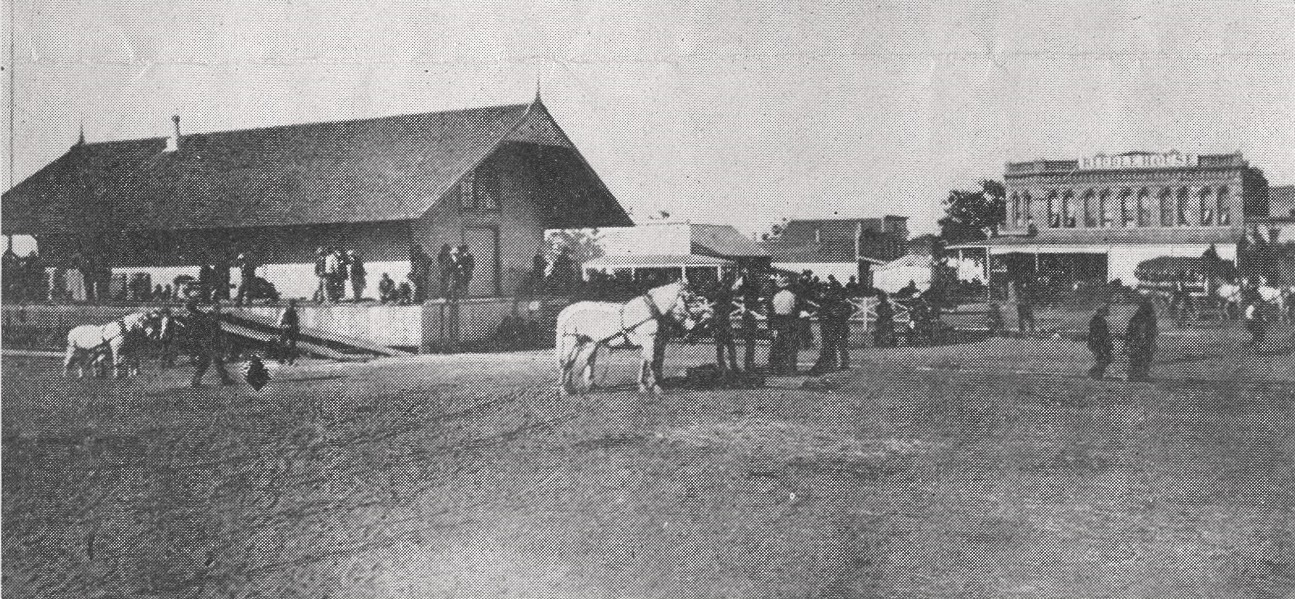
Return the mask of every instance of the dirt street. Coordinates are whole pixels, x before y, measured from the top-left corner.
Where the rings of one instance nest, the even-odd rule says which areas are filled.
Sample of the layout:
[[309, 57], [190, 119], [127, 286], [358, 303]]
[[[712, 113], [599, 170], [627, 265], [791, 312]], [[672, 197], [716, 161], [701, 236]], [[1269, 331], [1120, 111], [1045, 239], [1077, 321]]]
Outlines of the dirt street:
[[[797, 378], [757, 391], [674, 391], [657, 398], [632, 391], [630, 353], [615, 354], [607, 379], [614, 389], [570, 398], [557, 396], [551, 353], [479, 354], [277, 368], [268, 387], [187, 387], [188, 368], [159, 371], [151, 364], [137, 380], [62, 380], [55, 359], [6, 357], [3, 364], [3, 568], [5, 593], [14, 597], [1134, 597], [1147, 596], [1279, 597], [1295, 591], [1295, 382], [1286, 345], [1238, 350], [1235, 337], [1166, 336], [1153, 383], [1086, 380], [1087, 352], [1073, 340], [995, 339], [963, 346], [858, 350], [855, 369], [799, 390]], [[705, 346], [672, 350], [670, 369], [714, 359]]]

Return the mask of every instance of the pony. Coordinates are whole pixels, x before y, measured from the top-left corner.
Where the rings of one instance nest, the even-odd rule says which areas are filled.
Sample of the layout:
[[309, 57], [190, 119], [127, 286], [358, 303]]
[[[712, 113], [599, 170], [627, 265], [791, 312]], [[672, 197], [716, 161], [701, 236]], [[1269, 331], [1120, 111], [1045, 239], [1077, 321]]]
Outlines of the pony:
[[130, 344], [140, 337], [150, 338], [155, 336], [160, 318], [157, 312], [149, 311], [129, 315], [104, 325], [86, 325], [75, 327], [68, 334], [63, 376], [69, 377], [74, 363], [78, 368], [78, 378], [84, 378], [87, 366], [92, 366], [100, 354], [105, 354], [112, 365], [115, 378], [121, 379], [124, 373], [130, 376], [138, 375], [139, 370], [137, 361], [133, 361], [127, 371], [126, 366], [126, 353], [130, 348]]
[[617, 345], [637, 345], [642, 349], [637, 381], [641, 392], [663, 393], [658, 382], [661, 376], [654, 358], [660, 348], [659, 331], [666, 321], [673, 321], [690, 330], [705, 317], [705, 309], [699, 297], [685, 283], [672, 283], [655, 288], [622, 304], [607, 302], [578, 302], [564, 308], [558, 315], [556, 325], [555, 354], [560, 372], [559, 389], [564, 396], [572, 393], [574, 379], [583, 374], [586, 390], [594, 389], [594, 367], [599, 350]]

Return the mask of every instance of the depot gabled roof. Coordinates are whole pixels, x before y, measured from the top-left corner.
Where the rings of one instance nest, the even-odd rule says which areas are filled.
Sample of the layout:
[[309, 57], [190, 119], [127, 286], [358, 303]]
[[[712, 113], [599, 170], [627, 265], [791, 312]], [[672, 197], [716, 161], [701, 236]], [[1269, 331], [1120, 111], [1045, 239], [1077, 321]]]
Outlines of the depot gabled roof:
[[53, 233], [99, 231], [229, 228], [410, 220], [421, 216], [467, 173], [507, 141], [524, 141], [569, 147], [579, 156], [538, 98], [533, 103], [347, 121], [293, 125], [181, 136], [178, 151], [166, 152], [167, 138], [157, 138], [80, 144], [3, 195], [3, 229], [5, 233]]

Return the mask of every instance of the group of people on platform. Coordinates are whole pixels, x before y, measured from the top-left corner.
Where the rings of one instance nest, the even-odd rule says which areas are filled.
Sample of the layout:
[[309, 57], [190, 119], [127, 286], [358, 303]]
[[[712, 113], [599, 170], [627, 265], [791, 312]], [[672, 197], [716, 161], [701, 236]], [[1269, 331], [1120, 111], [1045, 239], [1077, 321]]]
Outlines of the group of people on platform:
[[363, 260], [357, 251], [321, 247], [316, 250], [315, 275], [320, 280], [313, 299], [318, 303], [337, 303], [345, 299], [348, 281], [352, 292], [352, 301], [362, 301], [367, 285], [367, 271]]

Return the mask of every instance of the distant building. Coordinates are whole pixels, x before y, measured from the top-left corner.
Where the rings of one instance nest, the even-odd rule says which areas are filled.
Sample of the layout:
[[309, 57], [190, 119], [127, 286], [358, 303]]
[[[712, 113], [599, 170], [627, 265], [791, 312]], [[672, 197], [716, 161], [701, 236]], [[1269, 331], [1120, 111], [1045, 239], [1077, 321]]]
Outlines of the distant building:
[[117, 273], [147, 272], [162, 285], [181, 273], [196, 277], [199, 264], [213, 262], [230, 253], [248, 252], [265, 264], [264, 275], [285, 297], [307, 297], [315, 290], [314, 259], [318, 246], [358, 250], [366, 261], [372, 287], [383, 271], [399, 279], [411, 270], [411, 253], [435, 257], [442, 246], [468, 244], [477, 261], [469, 296], [511, 295], [531, 270], [531, 258], [544, 247], [545, 229], [631, 225], [629, 217], [537, 97], [533, 103], [371, 119], [180, 135], [178, 116], [172, 137], [78, 144], [3, 195], [3, 233], [34, 235], [47, 262], [56, 263], [75, 252], [94, 253]]
[[800, 219], [788, 221], [779, 236], [760, 242], [770, 254], [774, 268], [795, 272], [810, 270], [821, 277], [831, 274], [844, 282], [850, 276], [858, 276], [861, 282], [869, 283], [871, 266], [883, 264], [905, 254], [908, 240], [907, 217], [888, 215], [883, 217], [850, 219]]
[[584, 262], [581, 266], [585, 274], [598, 271], [639, 280], [646, 276], [654, 276], [661, 280], [684, 280], [697, 284], [713, 283], [727, 270], [745, 267], [767, 268], [770, 259], [768, 252], [730, 226], [677, 222], [662, 222], [630, 227], [607, 227], [585, 232], [596, 241], [598, 256]]
[[1295, 185], [1287, 185], [1269, 188], [1269, 216], [1265, 218], [1258, 218], [1252, 219], [1252, 228], [1260, 230], [1267, 238], [1271, 239], [1275, 233], [1278, 242], [1295, 242]]
[[1006, 164], [1007, 214], [999, 235], [984, 242], [956, 245], [949, 250], [984, 250], [989, 254], [993, 283], [1001, 285], [1007, 280], [1043, 274], [1056, 284], [1118, 280], [1128, 284], [1135, 283], [1134, 269], [1142, 262], [1162, 256], [1200, 257], [1212, 244], [1224, 260], [1236, 260], [1236, 245], [1249, 226], [1266, 222], [1269, 214], [1269, 187], [1260, 169], [1251, 166], [1240, 154], [1195, 155], [1173, 152], [1162, 154], [1136, 152], [1110, 156], [1102, 155], [1074, 160], [1044, 160]]

